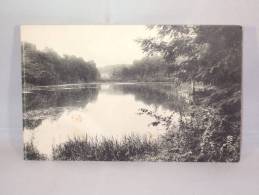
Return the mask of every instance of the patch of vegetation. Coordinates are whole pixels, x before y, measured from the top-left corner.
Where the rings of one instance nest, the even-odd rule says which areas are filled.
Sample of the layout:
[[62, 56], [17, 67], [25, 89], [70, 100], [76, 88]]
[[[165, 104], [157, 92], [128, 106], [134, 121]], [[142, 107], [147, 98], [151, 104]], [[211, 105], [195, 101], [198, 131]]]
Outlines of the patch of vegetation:
[[79, 160], [102, 161], [122, 161], [149, 160], [151, 161], [156, 160], [159, 152], [159, 145], [156, 140], [152, 140], [146, 137], [140, 137], [136, 135], [131, 135], [123, 137], [120, 141], [113, 138], [100, 138], [102, 139], [88, 137], [82, 138], [76, 138], [72, 139], [65, 143], [57, 146], [53, 148], [53, 160]]
[[29, 143], [25, 143], [24, 148], [24, 159], [27, 160], [47, 160], [47, 156], [43, 154], [41, 154], [35, 146], [32, 141]]
[[180, 123], [179, 130], [175, 131], [169, 130], [163, 137], [162, 147], [165, 149], [166, 153], [165, 157], [171, 161], [187, 161], [210, 162], [238, 162], [240, 157], [240, 138], [238, 129], [240, 129], [239, 122], [230, 124], [234, 126], [227, 126], [231, 129], [226, 130], [226, 126], [228, 122], [221, 118], [221, 115], [213, 109], [208, 108], [204, 109], [200, 107], [193, 106], [192, 110], [189, 114], [190, 117], [186, 116], [180, 119]]

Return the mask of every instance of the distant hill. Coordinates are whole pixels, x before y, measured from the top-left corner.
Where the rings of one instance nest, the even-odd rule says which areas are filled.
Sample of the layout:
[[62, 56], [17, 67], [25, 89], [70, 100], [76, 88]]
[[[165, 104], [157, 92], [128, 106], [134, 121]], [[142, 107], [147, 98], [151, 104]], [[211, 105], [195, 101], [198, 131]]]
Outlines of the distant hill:
[[113, 72], [115, 72], [121, 70], [123, 68], [133, 66], [130, 64], [118, 64], [116, 65], [109, 65], [102, 67], [98, 68], [98, 69], [100, 73], [101, 79], [110, 79], [112, 76]]

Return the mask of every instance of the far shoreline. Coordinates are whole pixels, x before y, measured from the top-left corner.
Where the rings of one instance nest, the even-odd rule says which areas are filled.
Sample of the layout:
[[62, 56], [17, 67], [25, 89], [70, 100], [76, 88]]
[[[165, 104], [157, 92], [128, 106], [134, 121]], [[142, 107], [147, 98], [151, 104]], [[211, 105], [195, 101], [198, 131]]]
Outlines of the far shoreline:
[[[69, 83], [63, 84], [45, 85], [38, 85], [24, 84], [23, 89], [23, 91], [27, 89], [31, 89], [38, 88], [38, 89], [43, 88], [48, 88], [61, 87], [59, 88], [71, 86], [89, 85], [95, 85], [110, 84], [121, 85], [126, 84], [124, 85], [133, 84], [131, 85], [138, 84], [172, 84], [176, 82], [164, 81], [123, 81], [99, 81], [101, 82], [97, 82], [79, 83]], [[28, 85], [30, 86], [25, 86]]]

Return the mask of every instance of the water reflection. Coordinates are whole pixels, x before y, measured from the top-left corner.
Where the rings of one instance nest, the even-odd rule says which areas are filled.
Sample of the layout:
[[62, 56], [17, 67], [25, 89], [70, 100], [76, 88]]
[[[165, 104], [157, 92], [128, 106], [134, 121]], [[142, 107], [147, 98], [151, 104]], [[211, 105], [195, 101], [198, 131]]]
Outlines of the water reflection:
[[86, 135], [101, 137], [112, 137], [118, 139], [128, 134], [145, 135], [151, 138], [156, 138], [165, 132], [165, 126], [157, 122], [157, 116], [163, 116], [166, 122], [167, 117], [174, 121], [175, 128], [177, 128], [181, 110], [185, 107], [185, 101], [183, 97], [177, 95], [177, 92], [173, 86], [169, 84], [103, 84], [97, 85], [85, 85], [78, 88], [78, 85], [70, 87], [45, 88], [35, 89], [24, 93], [25, 108], [24, 117], [24, 143], [33, 141], [40, 152], [51, 155], [53, 145], [58, 145], [65, 142], [69, 139], [75, 137], [81, 137]]
[[184, 110], [186, 106], [186, 96], [181, 96], [180, 93], [182, 94], [183, 89], [180, 89], [175, 85], [171, 83], [151, 83], [149, 84], [141, 83], [139, 84], [124, 84], [112, 85], [112, 88], [117, 91], [121, 91], [124, 94], [134, 94], [136, 100], [138, 100], [142, 101], [146, 104], [149, 105], [159, 106], [163, 106], [163, 108], [168, 109], [174, 111], [180, 112]]
[[65, 86], [53, 88], [54, 87], [47, 87], [41, 88], [43, 87], [34, 88], [23, 93], [23, 104], [24, 114], [23, 118], [24, 122], [24, 128], [34, 129], [41, 124], [42, 120], [46, 119], [51, 117], [53, 119], [58, 118], [65, 110], [70, 109], [84, 107], [88, 103], [92, 101], [96, 100], [98, 93], [99, 89], [99, 85], [81, 85], [80, 87], [76, 86]]

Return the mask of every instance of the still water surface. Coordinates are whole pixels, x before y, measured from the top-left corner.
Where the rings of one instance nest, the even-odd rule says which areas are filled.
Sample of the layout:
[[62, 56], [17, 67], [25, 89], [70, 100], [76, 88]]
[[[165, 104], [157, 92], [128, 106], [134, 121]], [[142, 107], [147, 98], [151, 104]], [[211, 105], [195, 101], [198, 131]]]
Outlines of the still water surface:
[[165, 127], [160, 123], [153, 123], [157, 119], [151, 114], [140, 114], [142, 110], [147, 110], [151, 113], [156, 113], [156, 115], [168, 116], [172, 116], [176, 130], [178, 125], [180, 109], [183, 109], [184, 101], [175, 91], [174, 86], [168, 83], [160, 84], [149, 83], [147, 84], [115, 84], [84, 84], [41, 87], [24, 90], [24, 143], [33, 142], [40, 152], [49, 155], [51, 154], [53, 146], [61, 144], [75, 137], [83, 137], [86, 135], [93, 137], [112, 137], [120, 140], [124, 135], [134, 134], [151, 138], [156, 138], [165, 132]]

